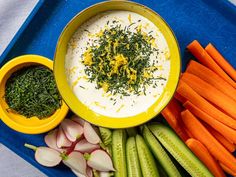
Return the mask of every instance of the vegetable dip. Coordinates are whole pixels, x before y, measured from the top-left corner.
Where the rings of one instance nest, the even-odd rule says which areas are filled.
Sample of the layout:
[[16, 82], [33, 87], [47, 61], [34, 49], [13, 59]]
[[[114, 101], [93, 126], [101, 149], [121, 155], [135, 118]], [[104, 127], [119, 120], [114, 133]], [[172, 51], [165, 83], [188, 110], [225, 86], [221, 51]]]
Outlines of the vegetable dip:
[[[74, 93], [81, 102], [97, 113], [111, 117], [126, 117], [133, 116], [146, 111], [151, 105], [155, 103], [162, 93], [166, 85], [170, 69], [170, 52], [166, 41], [163, 35], [157, 27], [148, 19], [136, 13], [128, 11], [120, 11], [108, 11], [93, 17], [85, 23], [80, 26], [69, 42], [65, 62], [67, 80]], [[122, 53], [115, 54], [117, 48], [122, 45], [121, 39], [114, 39], [115, 42], [109, 39], [120, 30], [122, 35], [131, 35], [135, 36], [139, 35], [144, 42], [139, 45], [134, 43], [130, 38], [126, 38], [132, 42], [124, 44], [126, 48]], [[145, 66], [135, 68], [138, 63], [128, 65], [130, 62], [129, 57], [136, 57], [132, 52], [128, 54], [130, 48], [135, 47], [136, 52], [141, 51], [137, 56], [143, 61], [142, 57], [145, 58], [144, 54], [142, 50], [144, 45], [150, 47], [146, 51], [151, 51]], [[112, 82], [114, 79], [119, 79], [128, 80], [120, 86], [117, 86], [116, 82]], [[106, 66], [101, 66], [105, 62], [101, 59], [105, 56], [113, 56], [106, 58]], [[105, 44], [113, 46], [110, 52], [108, 46], [100, 46]], [[108, 67], [109, 73], [105, 73], [104, 67]], [[95, 60], [95, 57], [99, 58], [101, 60]], [[103, 40], [107, 38], [107, 43]], [[104, 78], [103, 73], [107, 74]], [[147, 74], [144, 72], [148, 69]], [[121, 82], [117, 80], [117, 84]], [[156, 68], [152, 70], [149, 68]], [[106, 48], [100, 51], [104, 47]]]

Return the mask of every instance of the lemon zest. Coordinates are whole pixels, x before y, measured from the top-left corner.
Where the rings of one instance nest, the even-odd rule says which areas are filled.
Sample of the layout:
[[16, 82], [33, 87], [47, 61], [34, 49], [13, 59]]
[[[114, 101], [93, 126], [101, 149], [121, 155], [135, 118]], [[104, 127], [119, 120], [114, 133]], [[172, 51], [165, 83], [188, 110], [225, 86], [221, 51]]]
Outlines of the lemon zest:
[[104, 92], [107, 92], [109, 88], [109, 87], [108, 83], [104, 82], [102, 85], [102, 90], [103, 88]]
[[113, 58], [115, 59], [110, 62], [111, 64], [112, 65], [113, 65], [111, 73], [111, 75], [114, 74], [118, 74], [119, 70], [119, 67], [123, 66], [121, 65], [126, 65], [128, 63], [127, 58], [122, 55], [124, 54], [119, 54], [117, 55]]
[[91, 52], [90, 54], [91, 50], [91, 48], [89, 48], [84, 54], [83, 59], [83, 63], [88, 66], [91, 66], [93, 64]]
[[129, 14], [128, 17], [129, 23], [132, 23], [131, 14]]
[[121, 111], [121, 109], [126, 105], [122, 104], [116, 111], [117, 113]]
[[101, 105], [99, 102], [95, 101], [94, 104], [98, 107], [105, 109], [106, 109], [106, 106]]

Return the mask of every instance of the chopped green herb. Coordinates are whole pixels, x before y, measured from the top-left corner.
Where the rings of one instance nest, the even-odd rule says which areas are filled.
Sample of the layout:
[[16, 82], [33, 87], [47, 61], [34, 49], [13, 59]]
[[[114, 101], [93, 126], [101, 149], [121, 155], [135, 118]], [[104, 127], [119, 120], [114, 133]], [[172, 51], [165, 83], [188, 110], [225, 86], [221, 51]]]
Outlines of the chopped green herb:
[[106, 29], [98, 34], [98, 38], [96, 43], [90, 46], [82, 56], [83, 58], [83, 63], [86, 67], [85, 70], [85, 74], [87, 75], [90, 82], [96, 82], [96, 89], [103, 88], [105, 92], [109, 92], [114, 95], [116, 94], [120, 94], [123, 96], [129, 96], [131, 92], [139, 96], [141, 92], [142, 93], [146, 94], [145, 91], [147, 86], [153, 84], [157, 80], [166, 78], [156, 77], [155, 78], [151, 75], [159, 68], [154, 63], [150, 61], [150, 57], [154, 52], [158, 54], [158, 49], [152, 45], [154, 37], [150, 34], [143, 33], [138, 26], [135, 32], [131, 32], [129, 28], [130, 26], [135, 24], [134, 22], [127, 27], [122, 28], [121, 25], [111, 26], [110, 29]]
[[[134, 22], [132, 23], [127, 27], [129, 28], [136, 23]], [[136, 26], [136, 28], [137, 28], [137, 27]]]
[[86, 88], [82, 86], [78, 86], [81, 87], [83, 89], [84, 89]]
[[61, 105], [62, 100], [57, 89], [52, 70], [42, 66], [31, 66], [29, 67], [21, 69], [12, 74], [6, 83], [5, 94], [5, 99], [9, 107], [9, 110], [14, 111], [28, 118], [35, 116], [40, 119], [48, 117], [54, 113]]
[[113, 20], [112, 23], [114, 24], [119, 22], [117, 20]]

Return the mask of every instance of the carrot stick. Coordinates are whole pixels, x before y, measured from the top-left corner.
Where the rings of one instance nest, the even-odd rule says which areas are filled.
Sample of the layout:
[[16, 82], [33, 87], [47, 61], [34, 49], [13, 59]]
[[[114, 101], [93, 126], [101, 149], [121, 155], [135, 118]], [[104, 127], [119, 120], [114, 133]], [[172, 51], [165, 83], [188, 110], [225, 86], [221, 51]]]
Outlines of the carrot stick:
[[200, 119], [219, 132], [221, 132], [223, 136], [229, 140], [230, 141], [234, 143], [236, 143], [236, 131], [233, 129], [229, 127], [217, 120], [212, 117], [205, 112], [200, 109], [192, 103], [189, 101], [188, 101], [184, 103], [184, 107], [187, 109]]
[[216, 139], [230, 152], [231, 152], [231, 153], [235, 151], [235, 147], [233, 143], [229, 142], [224, 136], [214, 129], [208, 125], [204, 125], [207, 129], [215, 138]]
[[236, 84], [218, 65], [210, 56], [205, 50], [199, 43], [197, 40], [195, 40], [187, 46], [187, 48], [201, 63], [216, 73], [235, 88], [236, 88]]
[[220, 165], [225, 172], [235, 177], [236, 177], [236, 172], [233, 171], [229, 168], [220, 162], [219, 163]]
[[177, 106], [173, 109], [175, 110], [171, 109], [174, 107], [173, 104], [174, 101], [170, 101], [169, 103], [162, 112], [161, 112], [163, 116], [167, 121], [172, 128], [174, 128], [178, 127], [178, 122], [177, 120], [179, 119], [178, 112], [176, 115], [176, 112], [182, 111], [180, 110], [182, 109]]
[[214, 87], [209, 84], [198, 77], [190, 73], [184, 73], [181, 78], [181, 79], [187, 84], [200, 95], [212, 103], [220, 108], [224, 111], [229, 115], [235, 119], [236, 119], [236, 101], [226, 95]]
[[190, 132], [186, 127], [184, 124], [185, 133], [186, 132], [189, 137], [189, 138], [193, 138], [193, 136]]
[[179, 102], [183, 103], [187, 101], [186, 99], [176, 92], [174, 95], [174, 98], [178, 100]]
[[186, 111], [181, 112], [182, 119], [184, 123], [193, 136], [203, 144], [215, 158], [215, 159], [219, 161], [226, 166], [234, 171], [236, 171], [236, 160], [234, 156], [230, 153], [213, 137], [207, 130], [197, 119], [189, 110], [184, 110]]
[[227, 61], [214, 46], [210, 43], [205, 47], [206, 52], [207, 52], [213, 59], [228, 75], [236, 82], [236, 71], [233, 67], [233, 66], [228, 63]]
[[228, 126], [234, 129], [236, 129], [236, 120], [235, 120], [226, 114], [225, 114], [219, 110], [206, 100], [195, 92], [191, 87], [187, 85], [184, 81], [180, 80], [177, 90], [178, 93], [187, 99], [193, 104], [198, 106], [198, 108], [205, 112], [210, 116]]
[[216, 161], [211, 155], [207, 149], [202, 143], [195, 139], [191, 138], [186, 141], [186, 144], [191, 150], [206, 166], [211, 172], [214, 176], [221, 177], [226, 177], [222, 169]]
[[181, 115], [182, 108], [181, 106], [175, 98], [172, 98], [172, 99], [166, 107], [161, 113], [168, 123], [172, 128], [179, 136], [184, 142], [189, 138], [187, 135], [187, 134], [183, 128], [182, 128], [183, 123], [181, 119]]
[[229, 83], [224, 80], [214, 72], [201, 64], [193, 60], [191, 60], [188, 65], [186, 71], [186, 72], [191, 73], [197, 76], [208, 83], [215, 87], [217, 89], [221, 91], [225, 94], [227, 95], [236, 101], [236, 89], [229, 84]]

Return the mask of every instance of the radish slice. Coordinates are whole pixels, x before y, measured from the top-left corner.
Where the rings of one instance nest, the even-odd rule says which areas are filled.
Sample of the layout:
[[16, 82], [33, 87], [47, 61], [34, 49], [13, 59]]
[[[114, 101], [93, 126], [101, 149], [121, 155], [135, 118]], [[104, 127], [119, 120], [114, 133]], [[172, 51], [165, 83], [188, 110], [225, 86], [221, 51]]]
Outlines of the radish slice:
[[98, 149], [100, 149], [100, 146], [97, 144], [93, 144], [89, 143], [86, 139], [83, 139], [79, 141], [75, 146], [74, 150], [77, 151], [81, 152], [82, 153], [90, 153], [95, 150]]
[[76, 123], [73, 121], [68, 119], [64, 119], [61, 124], [61, 126], [63, 130], [64, 131], [66, 136], [70, 141], [75, 142], [83, 133], [83, 128], [80, 124]]
[[115, 171], [113, 167], [113, 164], [111, 158], [105, 151], [101, 150], [96, 150], [92, 152], [89, 157], [87, 162], [88, 166], [89, 166], [94, 169], [100, 171]]
[[78, 116], [77, 115], [73, 115], [71, 118], [71, 120], [72, 120], [77, 123], [78, 123], [83, 126], [84, 126], [84, 124], [85, 120], [84, 120]]
[[72, 142], [68, 140], [61, 127], [59, 127], [57, 135], [57, 138], [56, 143], [58, 148], [66, 147], [70, 147], [72, 144]]
[[109, 172], [100, 172], [99, 175], [99, 177], [110, 177], [111, 175], [111, 173]]
[[52, 167], [58, 165], [61, 161], [62, 159], [59, 152], [53, 149], [46, 147], [38, 147], [36, 150], [35, 154], [35, 158], [38, 163], [44, 166], [48, 167]]
[[86, 122], [84, 124], [84, 136], [86, 140], [90, 143], [94, 144], [98, 144], [100, 142], [100, 138], [90, 123]]
[[88, 177], [80, 173], [73, 169], [71, 169], [74, 174], [78, 177]]
[[[87, 175], [86, 176], [72, 169], [71, 169], [74, 174], [78, 177], [93, 177], [93, 172], [91, 168], [87, 167], [86, 173]], [[108, 172], [108, 174], [109, 174], [109, 173]], [[109, 177], [109, 176], [108, 175], [108, 177]]]
[[55, 129], [53, 130], [47, 134], [44, 138], [44, 140], [47, 145], [47, 146], [60, 152], [63, 152], [64, 150], [60, 148], [58, 148], [57, 143], [57, 137], [58, 129]]
[[88, 166], [86, 172], [88, 177], [93, 177], [93, 172], [91, 168], [89, 167]]
[[82, 153], [74, 151], [70, 153], [63, 161], [63, 163], [69, 167], [77, 172], [82, 173], [80, 174], [86, 175], [86, 170], [87, 166], [86, 161]]

